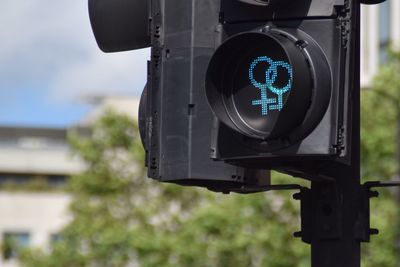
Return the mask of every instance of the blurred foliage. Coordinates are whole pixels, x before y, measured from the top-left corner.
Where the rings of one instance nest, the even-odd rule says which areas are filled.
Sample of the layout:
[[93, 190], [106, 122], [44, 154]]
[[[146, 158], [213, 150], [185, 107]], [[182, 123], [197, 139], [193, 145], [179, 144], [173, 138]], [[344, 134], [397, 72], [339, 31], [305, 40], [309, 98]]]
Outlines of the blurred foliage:
[[[399, 174], [400, 120], [400, 53], [391, 50], [388, 54], [388, 62], [381, 66], [379, 71], [374, 80], [371, 87], [362, 91], [361, 106], [361, 171], [364, 181], [377, 180], [399, 180]], [[367, 267], [371, 266], [390, 267], [400, 266], [400, 211], [399, 207], [400, 203], [400, 193], [398, 188], [389, 189], [380, 189], [380, 198], [371, 200], [371, 226], [380, 230], [380, 235], [372, 237], [372, 243], [363, 245], [363, 266]]]
[[[146, 178], [143, 166], [143, 154], [136, 124], [127, 117], [110, 111], [94, 125], [91, 135], [86, 138], [74, 135], [70, 140], [75, 150], [87, 164], [87, 170], [69, 180], [69, 189], [74, 198], [70, 206], [72, 220], [61, 233], [62, 238], [47, 250], [29, 250], [22, 253], [21, 260], [24, 266], [33, 267], [103, 267], [144, 266], [148, 267], [171, 266], [216, 267], [237, 266], [300, 267], [310, 266], [309, 246], [292, 237], [292, 232], [299, 230], [299, 203], [291, 199], [292, 192], [272, 192], [249, 195], [225, 195], [213, 193], [206, 190], [158, 183]], [[373, 84], [373, 89], [362, 91], [362, 174], [365, 180], [390, 180], [399, 175], [396, 148], [399, 125], [400, 81], [399, 54], [392, 53], [392, 60], [382, 68]], [[393, 267], [400, 262], [397, 244], [399, 239], [398, 190], [386, 190], [380, 198], [372, 203], [372, 226], [380, 229], [381, 235], [372, 238], [372, 242], [363, 246], [363, 267]], [[275, 179], [283, 183], [293, 183], [293, 178], [274, 173]]]
[[1, 250], [1, 256], [6, 260], [7, 260], [13, 257], [16, 250], [17, 250], [17, 246], [15, 240], [12, 239], [8, 237], [5, 237], [4, 236], [2, 245], [0, 246]]
[[362, 169], [362, 177], [368, 180], [382, 178], [387, 180], [397, 176], [398, 170], [398, 158], [396, 154], [400, 123], [400, 53], [389, 52], [390, 60], [384, 65], [382, 65], [370, 88], [363, 90], [361, 96], [361, 147]]
[[[77, 135], [71, 135], [71, 144], [74, 149], [86, 163], [87, 168], [85, 172], [71, 178], [69, 182], [69, 190], [73, 197], [71, 205], [72, 220], [61, 233], [61, 239], [46, 250], [34, 249], [23, 251], [21, 259], [24, 266], [38, 267], [123, 266], [133, 266], [136, 262], [141, 266], [208, 266], [309, 266], [308, 247], [292, 237], [292, 232], [299, 230], [299, 203], [290, 198], [291, 192], [274, 192], [242, 196], [237, 194], [226, 195], [213, 193], [204, 189], [185, 187], [159, 183], [145, 177], [143, 162], [144, 155], [138, 134], [137, 125], [126, 116], [110, 111], [94, 125], [90, 136], [84, 137]], [[281, 175], [278, 179], [293, 183], [289, 178]]]

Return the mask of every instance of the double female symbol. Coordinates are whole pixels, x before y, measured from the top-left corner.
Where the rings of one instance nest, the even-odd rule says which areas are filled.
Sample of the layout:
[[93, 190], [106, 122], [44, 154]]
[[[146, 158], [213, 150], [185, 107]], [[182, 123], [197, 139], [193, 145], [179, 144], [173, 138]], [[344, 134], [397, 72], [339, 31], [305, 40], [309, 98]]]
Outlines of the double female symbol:
[[[266, 56], [262, 56], [255, 59], [251, 64], [249, 70], [249, 78], [253, 86], [259, 89], [261, 94], [261, 99], [255, 100], [252, 101], [252, 105], [261, 105], [262, 111], [262, 115], [268, 115], [268, 111], [273, 110], [277, 110], [281, 111], [283, 107], [283, 95], [291, 89], [292, 85], [292, 79], [293, 73], [291, 65], [286, 62], [282, 61], [274, 61], [270, 58]], [[261, 83], [257, 81], [254, 77], [254, 68], [261, 62], [268, 62], [268, 68], [265, 72], [265, 83]], [[288, 80], [287, 84], [283, 87], [279, 88], [274, 85], [278, 77], [278, 67], [285, 68], [288, 73]], [[267, 94], [267, 90], [269, 90], [273, 93], [277, 95], [277, 98], [268, 98]]]

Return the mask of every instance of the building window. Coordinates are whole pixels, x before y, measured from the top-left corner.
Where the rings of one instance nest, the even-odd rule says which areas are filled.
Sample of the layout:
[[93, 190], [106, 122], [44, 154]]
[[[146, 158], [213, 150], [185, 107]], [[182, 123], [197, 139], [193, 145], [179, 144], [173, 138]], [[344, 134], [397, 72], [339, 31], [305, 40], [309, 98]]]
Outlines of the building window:
[[49, 185], [53, 188], [61, 188], [65, 186], [67, 182], [67, 177], [63, 175], [54, 175], [50, 176], [47, 176], [47, 181]]
[[53, 245], [57, 243], [61, 240], [61, 237], [59, 233], [53, 233], [55, 234], [51, 234], [50, 237], [50, 244]]
[[2, 247], [3, 259], [8, 260], [14, 259], [18, 257], [18, 252], [20, 249], [28, 247], [30, 243], [30, 234], [26, 232], [7, 232], [3, 234]]
[[25, 174], [27, 175], [19, 174], [0, 174], [0, 190], [22, 190], [43, 191], [55, 189], [64, 189], [68, 178], [64, 175], [41, 175]]

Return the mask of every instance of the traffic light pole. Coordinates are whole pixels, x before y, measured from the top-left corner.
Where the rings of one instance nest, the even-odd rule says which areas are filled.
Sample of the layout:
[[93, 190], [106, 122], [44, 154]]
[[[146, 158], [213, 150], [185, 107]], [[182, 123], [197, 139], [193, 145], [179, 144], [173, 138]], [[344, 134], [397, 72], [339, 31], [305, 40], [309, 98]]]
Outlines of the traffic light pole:
[[311, 245], [311, 261], [313, 267], [360, 267], [360, 240], [358, 234], [359, 230], [364, 231], [360, 228], [359, 205], [356, 204], [361, 202], [362, 188], [359, 182], [359, 177], [351, 176], [347, 172], [338, 173], [342, 177], [335, 177], [335, 182], [329, 183], [312, 183], [311, 194], [312, 203], [317, 203], [312, 211], [315, 222], [318, 222], [313, 229]]
[[[369, 225], [362, 225], [360, 221], [363, 221], [361, 216], [363, 199], [363, 189], [360, 179], [360, 98], [359, 71], [355, 71], [354, 75], [359, 77], [354, 77], [352, 92], [350, 101], [351, 111], [348, 118], [352, 121], [351, 138], [351, 153], [350, 166], [342, 166], [329, 170], [333, 180], [332, 182], [313, 182], [311, 188], [312, 200], [318, 201], [317, 203], [327, 203], [316, 206], [321, 209], [312, 211], [317, 221], [323, 221], [313, 230], [318, 231], [315, 238], [311, 244], [311, 258], [313, 267], [359, 267], [361, 259], [360, 254], [360, 237], [356, 234], [365, 230], [359, 227], [368, 227], [367, 231], [369, 231]], [[359, 32], [357, 32], [359, 19], [353, 22], [354, 31], [357, 36], [353, 39], [355, 42], [352, 47], [354, 58], [355, 69], [359, 70], [359, 53], [360, 43]], [[356, 18], [359, 18], [359, 14], [360, 4], [357, 3], [352, 6], [356, 9], [357, 14]], [[329, 220], [333, 216], [337, 226]]]
[[[324, 167], [321, 173], [325, 178], [312, 183], [302, 209], [306, 208], [310, 211], [305, 213], [307, 226], [308, 240], [311, 245], [311, 261], [313, 267], [360, 267], [360, 242], [369, 240], [370, 234], [375, 233], [369, 229], [369, 196], [360, 182], [360, 96], [359, 71], [355, 71], [350, 78], [352, 86], [349, 101], [349, 106], [347, 119], [352, 129], [347, 129], [350, 141], [348, 157], [345, 164], [337, 164], [333, 163]], [[349, 46], [352, 57], [350, 64], [355, 70], [359, 70], [360, 64], [360, 37], [359, 28], [360, 2], [352, 1], [353, 14], [354, 18], [351, 23], [353, 38]]]
[[358, 145], [359, 137], [354, 136], [356, 141], [352, 147], [358, 152], [353, 153], [352, 165], [350, 167], [334, 166], [325, 168], [321, 173], [324, 173], [324, 179], [328, 178], [325, 174], [329, 173], [329, 180], [312, 182], [310, 189], [304, 187], [300, 193], [294, 196], [301, 201], [302, 231], [294, 235], [302, 238], [304, 242], [311, 244], [312, 267], [360, 267], [360, 243], [369, 241], [370, 235], [375, 233], [375, 230], [369, 228], [369, 198], [373, 196], [369, 188], [360, 184], [359, 160]]
[[370, 190], [370, 186], [360, 185], [359, 162], [359, 153], [353, 153], [353, 165], [349, 168], [336, 166], [322, 170], [324, 174], [329, 173], [330, 180], [312, 182], [311, 188], [302, 188], [300, 193], [294, 195], [295, 198], [301, 200], [301, 212], [302, 228], [301, 232], [295, 233], [295, 236], [301, 237], [303, 241], [311, 245], [311, 257], [312, 267], [360, 267], [360, 243], [369, 241], [370, 235], [378, 232], [369, 228], [369, 199], [373, 196], [377, 196]]

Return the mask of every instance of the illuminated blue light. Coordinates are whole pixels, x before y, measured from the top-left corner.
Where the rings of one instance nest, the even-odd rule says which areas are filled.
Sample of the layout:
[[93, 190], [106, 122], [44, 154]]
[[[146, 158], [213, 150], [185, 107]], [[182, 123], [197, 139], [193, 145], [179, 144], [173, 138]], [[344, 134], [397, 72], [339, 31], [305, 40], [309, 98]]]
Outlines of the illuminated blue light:
[[[282, 61], [274, 61], [270, 58], [266, 56], [262, 56], [255, 59], [251, 64], [249, 70], [249, 78], [253, 86], [259, 89], [261, 95], [261, 99], [251, 101], [253, 106], [257, 105], [261, 105], [261, 115], [268, 115], [269, 110], [276, 110], [281, 111], [283, 107], [283, 95], [291, 89], [292, 85], [293, 71], [291, 65], [286, 62]], [[261, 83], [257, 81], [254, 77], [254, 68], [261, 62], [268, 62], [268, 68], [265, 73], [265, 83]], [[283, 87], [279, 88], [274, 85], [278, 76], [278, 67], [284, 68], [288, 73], [289, 78], [287, 84]], [[268, 90], [277, 95], [277, 98], [268, 98], [267, 92]]]

